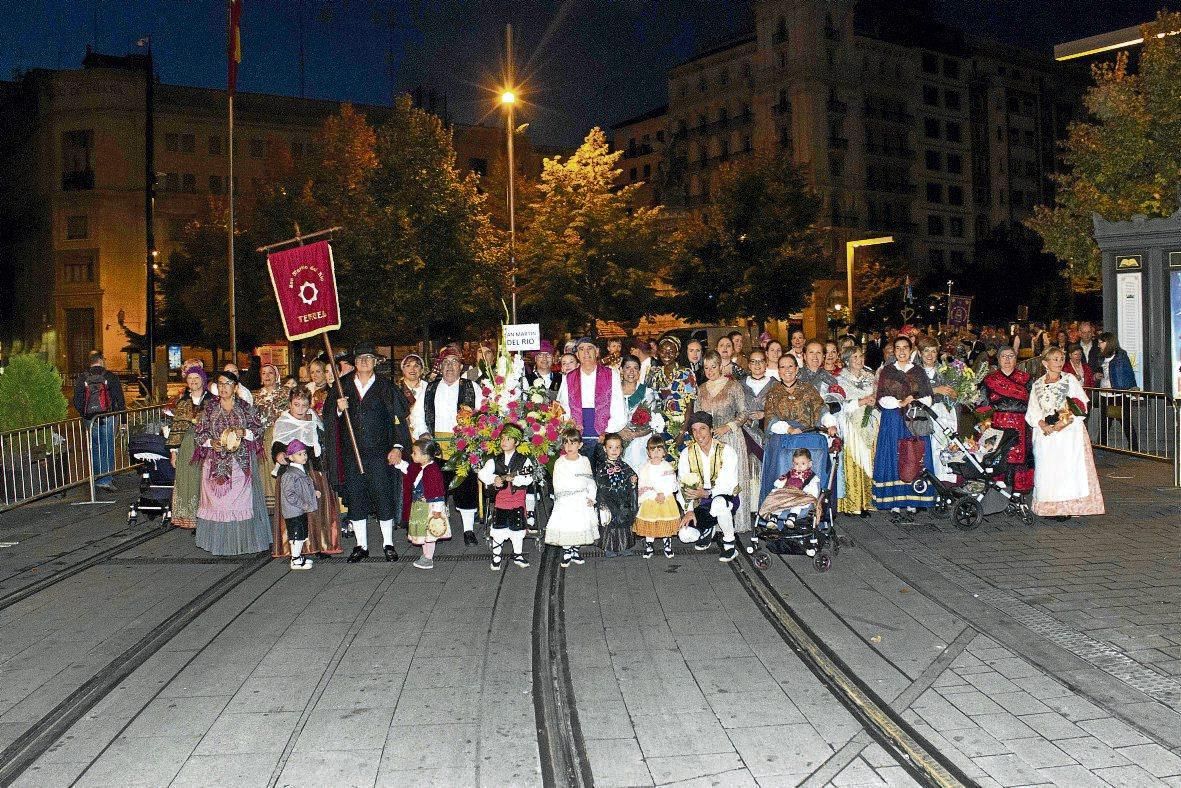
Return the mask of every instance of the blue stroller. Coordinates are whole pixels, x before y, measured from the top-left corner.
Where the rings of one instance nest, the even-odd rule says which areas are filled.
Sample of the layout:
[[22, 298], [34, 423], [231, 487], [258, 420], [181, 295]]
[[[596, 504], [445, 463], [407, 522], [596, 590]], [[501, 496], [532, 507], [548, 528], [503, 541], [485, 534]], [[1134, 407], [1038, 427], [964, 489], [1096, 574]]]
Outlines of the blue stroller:
[[129, 451], [133, 458], [140, 462], [140, 497], [129, 506], [128, 524], [135, 525], [142, 513], [150, 520], [162, 515], [162, 524], [169, 525], [172, 517], [171, 505], [175, 480], [175, 472], [170, 460], [170, 451], [162, 434], [144, 433], [131, 436], [129, 443]]
[[841, 443], [835, 439], [831, 446], [825, 432], [807, 432], [797, 435], [770, 435], [765, 446], [759, 499], [761, 504], [773, 489], [774, 482], [784, 473], [791, 469], [793, 450], [806, 447], [812, 455], [814, 471], [821, 481], [821, 493], [812, 513], [794, 527], [788, 527], [788, 511], [761, 513], [756, 519], [749, 551], [756, 568], [761, 571], [768, 569], [771, 562], [771, 554], [804, 554], [812, 558], [814, 567], [818, 572], [826, 572], [831, 568], [832, 560], [839, 552], [840, 543], [834, 519], [837, 474]]

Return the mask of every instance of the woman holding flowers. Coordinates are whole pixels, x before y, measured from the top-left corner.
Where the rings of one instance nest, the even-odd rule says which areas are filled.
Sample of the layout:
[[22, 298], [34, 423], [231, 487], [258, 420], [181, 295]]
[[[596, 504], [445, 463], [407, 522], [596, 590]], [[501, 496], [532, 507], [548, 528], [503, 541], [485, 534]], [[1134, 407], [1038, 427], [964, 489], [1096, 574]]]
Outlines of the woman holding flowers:
[[1065, 353], [1054, 346], [1041, 359], [1046, 373], [1033, 384], [1025, 419], [1033, 432], [1034, 478], [1032, 509], [1039, 516], [1065, 519], [1070, 516], [1103, 514], [1106, 510], [1094, 463], [1089, 434], [1086, 427], [1087, 396], [1077, 378], [1063, 372]]
[[628, 418], [627, 426], [618, 433], [624, 447], [624, 461], [633, 468], [639, 467], [646, 459], [646, 440], [656, 427], [652, 422], [655, 413], [656, 393], [640, 380], [641, 361], [635, 356], [629, 355], [623, 358], [620, 366], [621, 386], [627, 410]]
[[956, 477], [951, 471], [942, 455], [943, 450], [947, 447], [946, 431], [950, 430], [954, 434], [958, 428], [958, 421], [956, 411], [955, 389], [946, 378], [939, 362], [939, 342], [928, 335], [922, 335], [916, 341], [922, 368], [930, 382], [933, 394], [931, 408], [935, 412], [938, 425], [931, 437], [934, 468], [936, 476], [945, 481], [954, 482]]
[[845, 394], [840, 417], [843, 421], [844, 443], [840, 466], [845, 479], [845, 494], [838, 501], [838, 511], [867, 518], [872, 510], [872, 475], [879, 420], [875, 406], [875, 374], [865, 366], [865, 353], [859, 346], [844, 351], [838, 382]]

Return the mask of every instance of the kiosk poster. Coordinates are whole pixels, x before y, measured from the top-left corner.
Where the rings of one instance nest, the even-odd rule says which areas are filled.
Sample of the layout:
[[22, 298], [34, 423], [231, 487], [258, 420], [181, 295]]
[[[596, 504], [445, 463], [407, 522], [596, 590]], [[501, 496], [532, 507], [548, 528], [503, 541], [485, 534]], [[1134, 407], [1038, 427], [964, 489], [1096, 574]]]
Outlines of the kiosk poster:
[[1172, 269], [1170, 273], [1170, 305], [1172, 352], [1171, 361], [1173, 388], [1173, 396], [1181, 399], [1181, 269]]

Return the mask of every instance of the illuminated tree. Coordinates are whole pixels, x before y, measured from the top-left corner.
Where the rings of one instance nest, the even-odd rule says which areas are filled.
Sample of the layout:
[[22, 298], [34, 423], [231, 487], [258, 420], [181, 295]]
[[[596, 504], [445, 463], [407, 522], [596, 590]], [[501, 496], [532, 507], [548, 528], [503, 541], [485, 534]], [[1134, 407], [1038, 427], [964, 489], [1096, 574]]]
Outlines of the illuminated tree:
[[596, 319], [630, 321], [651, 311], [655, 303], [655, 285], [660, 266], [670, 253], [670, 240], [659, 229], [659, 208], [635, 206], [636, 185], [613, 188], [620, 173], [616, 165], [623, 152], [610, 152], [604, 133], [597, 128], [591, 130], [578, 150], [564, 161], [559, 157], [544, 160], [536, 201], [527, 208], [528, 224], [518, 248], [521, 271], [518, 280], [524, 312], [537, 321], [594, 332]]
[[1166, 34], [1181, 29], [1181, 14], [1162, 11], [1154, 22], [1141, 26], [1144, 43], [1137, 74], [1129, 72], [1127, 53], [1121, 53], [1114, 62], [1093, 65], [1094, 84], [1083, 99], [1091, 118], [1071, 125], [1064, 148], [1064, 159], [1069, 171], [1056, 177], [1058, 188], [1054, 207], [1038, 206], [1026, 224], [1043, 238], [1047, 250], [1069, 264], [1074, 279], [1098, 277], [1100, 254], [1093, 238], [1092, 214], [1097, 214], [1108, 220], [1126, 220], [1137, 214], [1160, 217], [1170, 215], [1178, 209], [1178, 185], [1181, 181], [1181, 149], [1178, 145], [1181, 123], [1181, 37]]

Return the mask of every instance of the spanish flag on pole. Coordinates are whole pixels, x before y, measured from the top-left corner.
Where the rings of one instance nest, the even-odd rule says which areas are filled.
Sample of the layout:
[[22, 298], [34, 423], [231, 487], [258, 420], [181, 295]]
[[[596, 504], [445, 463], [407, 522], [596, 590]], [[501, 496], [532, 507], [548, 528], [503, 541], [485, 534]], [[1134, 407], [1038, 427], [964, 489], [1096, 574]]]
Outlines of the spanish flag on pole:
[[228, 51], [228, 91], [231, 96], [235, 93], [238, 66], [241, 61], [241, 46], [240, 25], [243, 0], [229, 0]]

